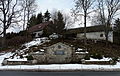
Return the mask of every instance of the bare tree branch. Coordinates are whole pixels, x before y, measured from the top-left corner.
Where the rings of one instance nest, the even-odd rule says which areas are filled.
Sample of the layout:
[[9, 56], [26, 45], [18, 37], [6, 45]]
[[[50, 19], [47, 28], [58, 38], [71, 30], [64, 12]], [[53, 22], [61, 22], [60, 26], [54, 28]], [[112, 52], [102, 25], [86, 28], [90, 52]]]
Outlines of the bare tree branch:
[[76, 16], [78, 12], [79, 13], [81, 9], [83, 11], [84, 17], [84, 43], [86, 46], [86, 20], [88, 15], [88, 11], [95, 1], [96, 0], [74, 0], [76, 5], [75, 6], [75, 11], [77, 11], [76, 14]]

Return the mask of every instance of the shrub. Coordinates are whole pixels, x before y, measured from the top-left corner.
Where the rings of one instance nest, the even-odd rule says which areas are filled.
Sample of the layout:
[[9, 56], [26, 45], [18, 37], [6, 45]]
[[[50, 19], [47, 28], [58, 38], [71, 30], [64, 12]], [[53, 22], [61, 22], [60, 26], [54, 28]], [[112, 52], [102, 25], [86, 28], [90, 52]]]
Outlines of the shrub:
[[97, 59], [102, 59], [104, 57], [100, 54], [95, 53], [90, 57]]
[[7, 45], [10, 46], [18, 46], [27, 42], [31, 41], [32, 40], [31, 36], [26, 37], [28, 36], [17, 36], [13, 38], [7, 40]]
[[27, 55], [27, 60], [33, 60], [33, 59], [32, 55], [28, 56]]
[[23, 55], [20, 55], [21, 60], [23, 57], [24, 59]]
[[90, 60], [90, 56], [88, 55], [86, 55], [84, 59], [86, 60]]

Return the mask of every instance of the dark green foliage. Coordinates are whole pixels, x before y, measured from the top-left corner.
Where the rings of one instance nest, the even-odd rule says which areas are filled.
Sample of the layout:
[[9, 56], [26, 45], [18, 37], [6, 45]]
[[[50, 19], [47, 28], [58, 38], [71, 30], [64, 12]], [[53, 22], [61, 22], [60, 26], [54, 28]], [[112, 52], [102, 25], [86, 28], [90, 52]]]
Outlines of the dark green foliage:
[[58, 12], [58, 16], [57, 25], [58, 28], [56, 28], [60, 30], [56, 32], [58, 33], [62, 32], [65, 26], [65, 22], [63, 21], [64, 17], [63, 19], [63, 14], [60, 12]]
[[52, 20], [51, 23], [43, 29], [43, 35], [41, 36], [47, 37], [52, 34], [53, 34], [55, 29], [53, 28], [54, 26]]
[[113, 57], [111, 61], [112, 63], [110, 64], [115, 65], [117, 63], [118, 59], [118, 57]]
[[90, 60], [90, 56], [88, 55], [86, 55], [85, 58], [85, 60]]
[[102, 59], [103, 57], [101, 54], [95, 53], [90, 56], [93, 58], [98, 59]]
[[49, 21], [51, 17], [50, 18], [50, 14], [48, 10], [47, 10], [44, 15], [44, 20], [45, 22]]
[[37, 24], [39, 24], [43, 22], [43, 18], [42, 13], [39, 13], [37, 16]]
[[29, 28], [37, 24], [37, 20], [36, 15], [32, 15], [29, 21], [28, 22], [28, 26]]
[[118, 57], [113, 57], [112, 60], [114, 61], [118, 61]]
[[50, 26], [51, 31], [54, 33], [60, 34], [64, 29], [65, 27], [65, 23], [63, 19], [64, 19], [63, 16], [63, 15], [60, 11], [57, 13], [57, 17], [58, 18], [54, 19], [54, 21], [53, 25]]
[[21, 60], [23, 57], [24, 59], [23, 55], [20, 55]]
[[27, 55], [27, 60], [33, 60], [33, 59], [32, 55], [28, 56]]

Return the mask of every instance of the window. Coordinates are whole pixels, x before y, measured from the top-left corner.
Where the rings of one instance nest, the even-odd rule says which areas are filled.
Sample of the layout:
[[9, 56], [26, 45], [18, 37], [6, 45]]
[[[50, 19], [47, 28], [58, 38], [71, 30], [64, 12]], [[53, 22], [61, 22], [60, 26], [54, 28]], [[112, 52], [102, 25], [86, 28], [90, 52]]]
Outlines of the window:
[[57, 55], [64, 55], [65, 54], [64, 51], [55, 51], [54, 54]]
[[100, 37], [103, 37], [103, 34], [100, 34]]

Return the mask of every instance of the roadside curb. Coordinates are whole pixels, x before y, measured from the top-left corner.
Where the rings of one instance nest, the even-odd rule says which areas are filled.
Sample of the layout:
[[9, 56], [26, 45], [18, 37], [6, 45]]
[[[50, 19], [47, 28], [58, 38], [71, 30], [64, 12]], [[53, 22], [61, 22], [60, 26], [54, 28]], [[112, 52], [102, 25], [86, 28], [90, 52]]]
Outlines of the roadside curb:
[[0, 71], [23, 71], [36, 72], [75, 72], [73, 71], [78, 72], [82, 71], [95, 72], [120, 72], [120, 69], [101, 69], [103, 70], [97, 69], [65, 69], [67, 70], [63, 69], [59, 69], [61, 70], [56, 69], [52, 70], [54, 69], [0, 69]]

